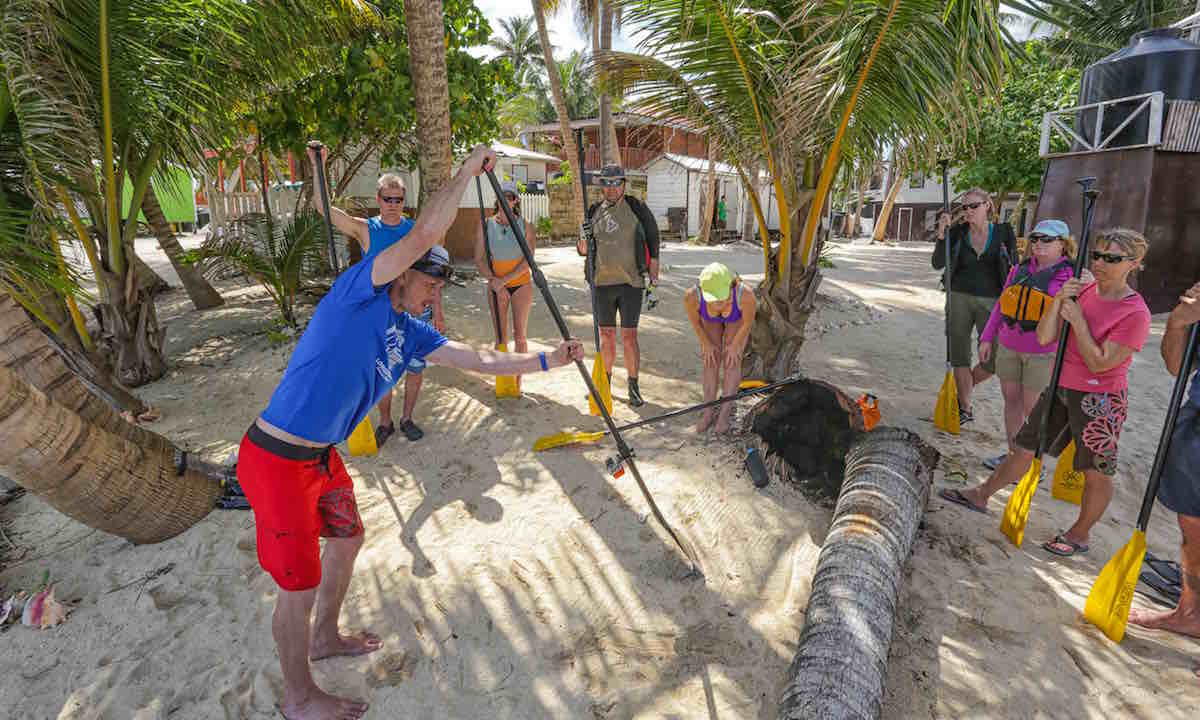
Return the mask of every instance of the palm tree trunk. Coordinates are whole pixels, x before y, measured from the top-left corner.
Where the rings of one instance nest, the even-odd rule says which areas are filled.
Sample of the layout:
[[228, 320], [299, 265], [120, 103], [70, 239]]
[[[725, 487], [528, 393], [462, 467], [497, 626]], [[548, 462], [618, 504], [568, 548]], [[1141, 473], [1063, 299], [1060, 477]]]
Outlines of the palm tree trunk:
[[152, 297], [160, 293], [170, 290], [171, 286], [158, 273], [135, 254], [132, 258], [135, 276], [140, 287]]
[[420, 203], [448, 182], [451, 174], [451, 135], [445, 41], [445, 23], [442, 0], [405, 0], [404, 5], [413, 79], [414, 101], [417, 120], [417, 134], [420, 145], [419, 161], [420, 173]]
[[184, 251], [166, 219], [152, 185], [147, 190], [143, 203], [142, 210], [152, 231], [156, 237], [160, 247], [167, 256], [184, 287], [196, 310], [205, 310], [223, 305], [223, 299], [200, 273], [196, 266], [184, 262]]
[[[599, 93], [601, 164], [609, 163], [622, 164], [612, 118], [612, 98], [605, 92]], [[599, 50], [603, 53], [611, 50], [612, 44], [613, 20], [613, 10], [611, 0], [605, 0], [602, 4], [600, 15], [599, 40]], [[595, 83], [600, 84], [600, 78], [597, 72]]]
[[902, 186], [902, 177], [895, 165], [893, 165], [893, 175], [891, 183], [879, 213], [875, 219], [875, 226], [872, 234], [873, 242], [882, 242], [886, 234], [886, 230], [894, 205], [895, 201]]
[[895, 428], [877, 428], [852, 446], [846, 458], [845, 479], [817, 565], [800, 640], [779, 705], [780, 720], [819, 718], [859, 719], [880, 718], [888, 657], [899, 592], [904, 581], [903, 566], [910, 554], [930, 492], [932, 472], [939, 458], [937, 451], [921, 442], [915, 433]]
[[[165, 330], [159, 327], [153, 296], [139, 283], [127, 282], [129, 269], [124, 273], [116, 274], [105, 268], [97, 279], [107, 300], [98, 306], [101, 329], [101, 339], [98, 344], [106, 346], [117, 381], [129, 387], [138, 387], [163, 376], [167, 370], [162, 348]], [[131, 250], [128, 255], [136, 259]], [[128, 286], [133, 286], [131, 293]]]
[[704, 189], [701, 196], [700, 209], [700, 220], [698, 232], [698, 244], [703, 246], [711, 244], [711, 232], [714, 213], [716, 180], [715, 165], [715, 143], [710, 136], [707, 142], [708, 146], [707, 153], [709, 167], [706, 175]]
[[219, 483], [195, 470], [177, 474], [175, 449], [167, 440], [144, 445], [110, 432], [61, 405], [5, 367], [0, 367], [0, 434], [6, 441], [0, 444], [0, 473], [15, 481], [63, 513], [91, 527], [117, 535], [138, 544], [160, 542], [186, 530], [210, 513], [221, 491]]
[[[542, 0], [531, 0], [532, 8], [537, 22], [539, 37], [551, 90], [554, 107], [559, 122], [562, 139], [562, 146], [566, 162], [575, 163], [578, 156], [578, 149], [571, 128], [560, 76], [552, 52], [546, 21], [544, 5]], [[585, 201], [579, 181], [570, 182], [576, 221], [574, 225], [579, 226], [585, 215]], [[576, 168], [575, 172], [580, 173], [584, 172], [584, 168]]]
[[127, 410], [137, 416], [148, 408], [141, 400], [115, 382], [102, 368], [97, 368], [89, 358], [55, 342], [9, 295], [0, 293], [0, 366], [7, 367], [69, 409], [113, 432], [131, 438], [139, 437], [140, 428], [123, 421], [118, 413]]

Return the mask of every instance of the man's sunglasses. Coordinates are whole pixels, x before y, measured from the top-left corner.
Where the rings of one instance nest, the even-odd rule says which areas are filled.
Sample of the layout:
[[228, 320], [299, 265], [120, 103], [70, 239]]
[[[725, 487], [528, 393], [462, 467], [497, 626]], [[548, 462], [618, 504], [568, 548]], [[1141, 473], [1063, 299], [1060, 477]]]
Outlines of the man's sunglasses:
[[979, 202], [968, 203], [964, 203], [962, 207], [968, 210], [973, 210], [977, 208], [986, 204], [986, 201], [977, 201]]
[[386, 196], [380, 195], [381, 201], [385, 203], [390, 205], [403, 204], [405, 200], [405, 195], [397, 196]]
[[619, 187], [625, 183], [624, 178], [598, 178], [596, 182], [600, 185], [606, 187]]
[[1092, 251], [1090, 254], [1093, 262], [1098, 261], [1103, 261], [1109, 264], [1116, 264], [1128, 260], [1132, 260], [1132, 257], [1119, 254], [1099, 252], [1100, 251]]
[[1034, 243], [1050, 243], [1062, 240], [1064, 238], [1058, 236], [1039, 234], [1031, 234], [1029, 237], [1029, 242]]

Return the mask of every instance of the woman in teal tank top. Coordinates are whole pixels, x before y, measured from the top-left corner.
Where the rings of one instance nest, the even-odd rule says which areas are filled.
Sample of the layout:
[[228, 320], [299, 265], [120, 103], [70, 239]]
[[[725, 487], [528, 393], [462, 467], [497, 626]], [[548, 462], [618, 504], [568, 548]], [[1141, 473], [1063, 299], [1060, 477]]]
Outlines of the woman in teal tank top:
[[[530, 271], [510, 226], [496, 201], [491, 217], [486, 222], [486, 236], [482, 226], [477, 232], [474, 257], [479, 272], [488, 282], [486, 293], [493, 318], [497, 322], [498, 346], [506, 347], [510, 337], [510, 325], [509, 318], [511, 313], [511, 335], [515, 341], [515, 352], [526, 352], [528, 347], [527, 339], [528, 321], [533, 299], [533, 292]], [[524, 236], [532, 252], [535, 248], [535, 230], [532, 224], [520, 217], [520, 200], [515, 183], [506, 182], [501, 186], [506, 199], [519, 221], [524, 223]]]

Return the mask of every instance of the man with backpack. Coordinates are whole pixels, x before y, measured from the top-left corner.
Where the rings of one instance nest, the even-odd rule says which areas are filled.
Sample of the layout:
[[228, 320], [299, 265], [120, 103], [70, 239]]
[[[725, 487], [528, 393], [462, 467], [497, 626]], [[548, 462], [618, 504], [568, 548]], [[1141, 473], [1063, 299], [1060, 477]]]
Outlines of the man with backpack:
[[604, 200], [589, 207], [587, 213], [595, 242], [589, 248], [581, 237], [578, 249], [581, 255], [586, 255], [589, 280], [594, 289], [596, 319], [599, 327], [601, 354], [610, 373], [615, 361], [617, 313], [620, 314], [621, 339], [628, 380], [629, 404], [635, 408], [644, 404], [638, 384], [640, 357], [637, 332], [647, 275], [651, 285], [657, 283], [659, 270], [659, 243], [657, 221], [643, 202], [625, 193], [625, 173], [620, 165], [610, 164], [603, 167], [597, 181], [603, 190]]

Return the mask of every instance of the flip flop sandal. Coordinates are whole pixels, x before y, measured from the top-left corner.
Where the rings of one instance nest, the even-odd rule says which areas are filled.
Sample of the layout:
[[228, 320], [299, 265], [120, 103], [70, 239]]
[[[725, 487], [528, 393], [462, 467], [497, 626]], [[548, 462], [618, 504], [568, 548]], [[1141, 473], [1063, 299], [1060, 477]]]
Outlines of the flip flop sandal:
[[1182, 587], [1182, 578], [1180, 566], [1178, 562], [1160, 559], [1147, 552], [1145, 559], [1145, 563], [1156, 573], [1169, 584], [1178, 587]]
[[425, 433], [411, 420], [406, 421], [402, 421], [399, 427], [409, 441], [416, 441], [421, 439]]
[[376, 427], [375, 432], [376, 443], [377, 447], [382, 447], [386, 442], [396, 431], [394, 423], [389, 423], [386, 425], [380, 425]]
[[[1047, 542], [1043, 543], [1042, 548], [1048, 552], [1061, 557], [1069, 557], [1088, 553], [1089, 546], [1074, 543], [1066, 539], [1064, 533], [1060, 533]], [[1071, 548], [1067, 551], [1056, 548], [1060, 545]]]
[[939, 493], [939, 497], [945, 500], [973, 511], [987, 515], [988, 513], [986, 507], [979, 506], [972, 503], [957, 489], [944, 488]]
[[1165, 599], [1169, 600], [1177, 605], [1180, 599], [1181, 591], [1179, 587], [1170, 585], [1153, 572], [1142, 571], [1139, 576], [1139, 580], [1154, 590]]

